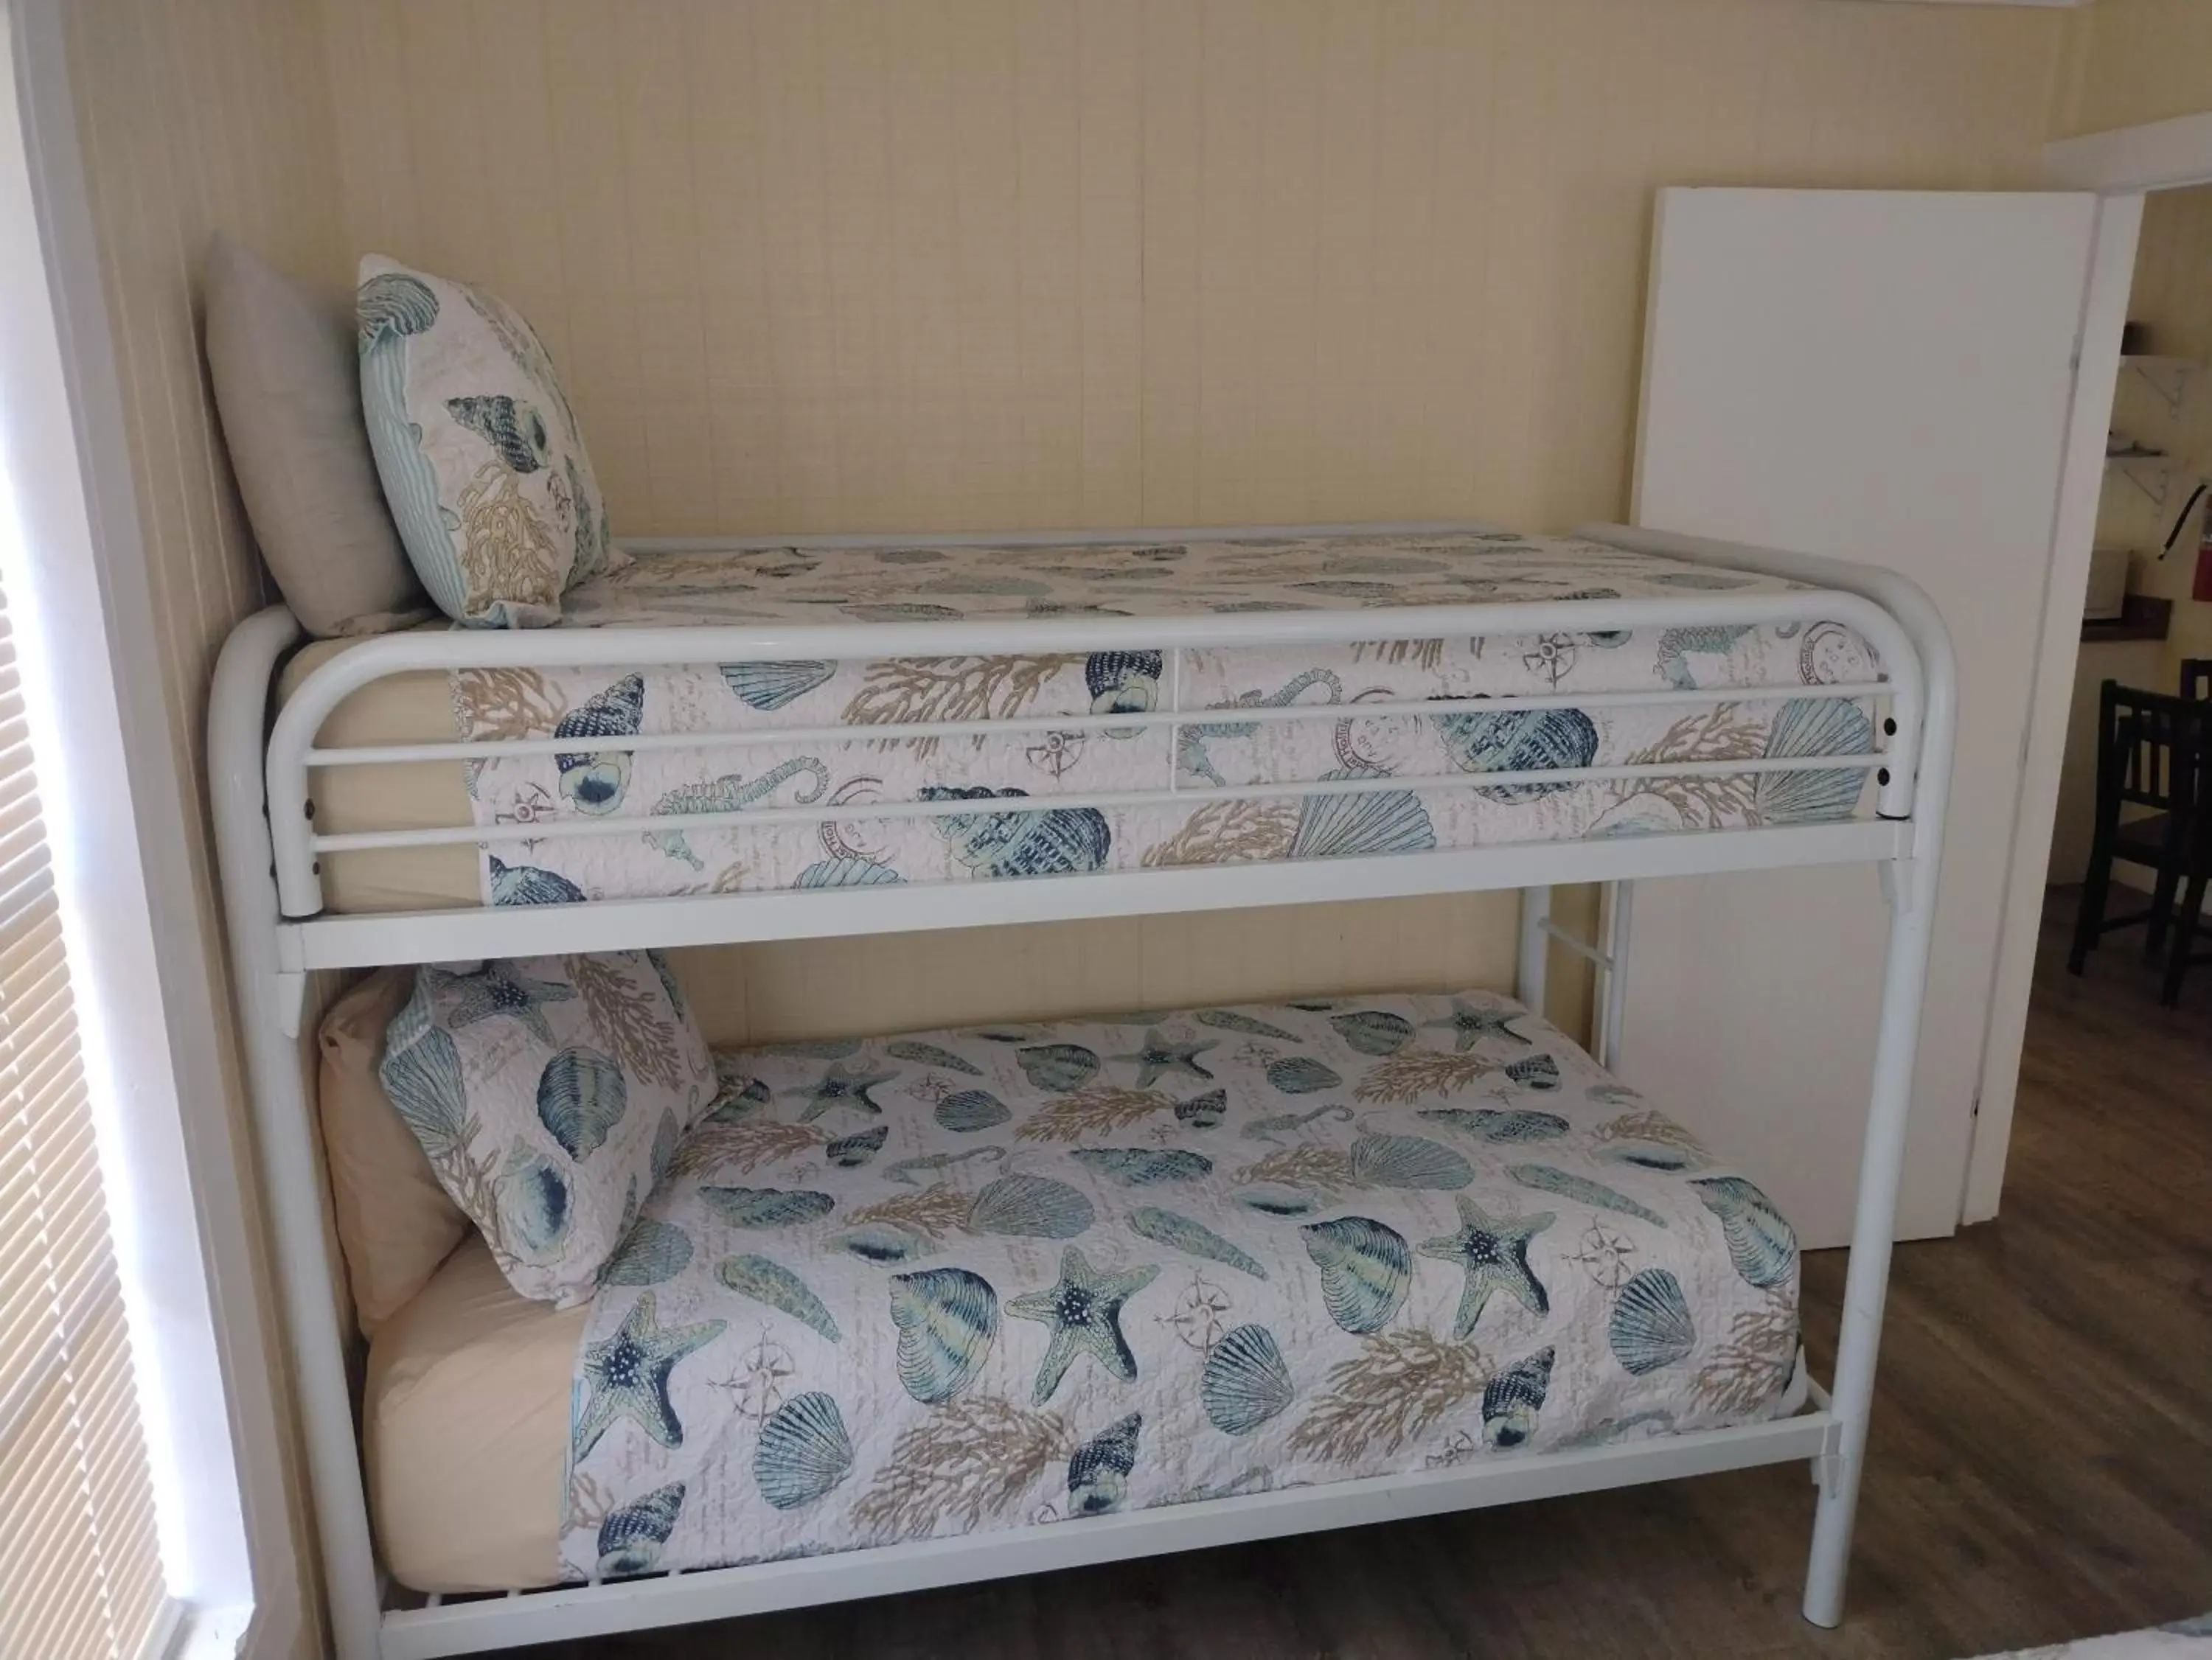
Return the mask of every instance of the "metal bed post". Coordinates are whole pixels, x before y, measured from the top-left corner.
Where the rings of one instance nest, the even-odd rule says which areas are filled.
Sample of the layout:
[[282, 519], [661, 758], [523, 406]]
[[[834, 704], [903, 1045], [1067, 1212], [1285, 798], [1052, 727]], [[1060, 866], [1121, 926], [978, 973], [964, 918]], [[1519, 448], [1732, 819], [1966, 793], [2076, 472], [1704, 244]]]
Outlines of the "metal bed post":
[[1521, 889], [1521, 898], [1516, 997], [1540, 1018], [1544, 1015], [1547, 986], [1550, 936], [1548, 930], [1553, 889], [1547, 885]]
[[1633, 881], [1626, 880], [1608, 884], [1605, 891], [1603, 928], [1605, 963], [1601, 993], [1602, 1001], [1596, 1020], [1596, 1057], [1608, 1070], [1619, 1072], [1627, 994], [1627, 963], [1632, 936]]
[[334, 1296], [323, 1179], [317, 1155], [315, 1107], [308, 1097], [298, 1044], [306, 977], [283, 964], [264, 774], [267, 708], [276, 664], [301, 632], [290, 611], [275, 605], [238, 624], [225, 642], [214, 676], [208, 718], [210, 785], [229, 948], [264, 1197], [272, 1211], [277, 1258], [334, 1652], [339, 1660], [376, 1660], [380, 1653], [380, 1585], [359, 1457], [344, 1338]]
[[1814, 1463], [1820, 1493], [1802, 1609], [1811, 1624], [1831, 1628], [1840, 1622], [1869, 1417], [1892, 1249], [1934, 910], [1935, 844], [1932, 837], [1923, 854], [1881, 868], [1893, 911], [1869, 1121], [1865, 1135], [1832, 1397], [1842, 1431], [1839, 1448]]
[[1875, 1063], [1830, 1406], [1840, 1429], [1836, 1448], [1814, 1461], [1820, 1494], [1802, 1611], [1810, 1623], [1829, 1628], [1839, 1624], [1866, 1445], [1911, 1097], [1956, 730], [1958, 688], [1955, 653], [1933, 601], [1912, 581], [1881, 567], [1639, 529], [1595, 525], [1583, 531], [1612, 545], [1728, 567], [1759, 570], [1802, 581], [1841, 586], [1879, 603], [1902, 625], [1920, 659], [1922, 706], [1914, 769], [1885, 768], [1879, 775], [1881, 817], [1911, 816], [1912, 836], [1909, 851], [1878, 866], [1892, 913]]

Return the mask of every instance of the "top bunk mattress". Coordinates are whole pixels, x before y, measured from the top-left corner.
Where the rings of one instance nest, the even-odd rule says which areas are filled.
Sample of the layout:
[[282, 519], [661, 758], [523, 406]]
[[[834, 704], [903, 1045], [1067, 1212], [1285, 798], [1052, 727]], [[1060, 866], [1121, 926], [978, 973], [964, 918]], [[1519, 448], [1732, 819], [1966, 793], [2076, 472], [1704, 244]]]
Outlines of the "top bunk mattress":
[[[354, 692], [324, 724], [325, 746], [574, 737], [574, 750], [316, 770], [317, 830], [331, 834], [462, 826], [525, 833], [491, 843], [337, 851], [322, 856], [325, 906], [351, 912], [968, 880], [1365, 854], [1850, 819], [1870, 796], [1864, 769], [1482, 785], [1481, 773], [1865, 753], [1875, 746], [1865, 699], [1739, 695], [1750, 688], [1866, 685], [1883, 678], [1872, 646], [1841, 621], [1433, 637], [1409, 614], [1405, 638], [1381, 642], [979, 657], [601, 668], [470, 669], [390, 676]], [[1460, 532], [1237, 536], [1170, 542], [751, 548], [647, 553], [568, 595], [562, 627], [850, 624], [1069, 616], [1160, 617], [1773, 591], [1796, 585], [1771, 576], [1702, 566], [1583, 540]], [[836, 817], [580, 836], [582, 821], [812, 807]], [[1646, 692], [1652, 699], [1581, 706], [1363, 715], [1364, 704]], [[983, 736], [872, 736], [870, 727], [987, 718], [1024, 724]], [[996, 812], [979, 803], [1015, 797], [1091, 798], [1135, 791], [1177, 799]], [[1298, 794], [1296, 785], [1401, 777], [1426, 781], [1401, 791]], [[286, 696], [317, 666], [359, 641], [311, 645], [286, 670]], [[623, 752], [592, 742], [693, 732], [699, 743]], [[1117, 727], [1103, 718], [1182, 712], [1216, 718]], [[965, 800], [978, 809], [899, 816], [899, 805]]]

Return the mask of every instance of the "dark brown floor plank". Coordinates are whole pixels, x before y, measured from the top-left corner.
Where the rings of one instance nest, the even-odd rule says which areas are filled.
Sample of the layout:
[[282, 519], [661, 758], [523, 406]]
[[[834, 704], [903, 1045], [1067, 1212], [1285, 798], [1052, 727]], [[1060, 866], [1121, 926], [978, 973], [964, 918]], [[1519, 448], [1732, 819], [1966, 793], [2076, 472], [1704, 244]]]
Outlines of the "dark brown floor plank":
[[[2200, 972], [2179, 1011], [2160, 1010], [2132, 934], [2112, 936], [2078, 982], [2062, 970], [2069, 900], [2057, 895], [2047, 917], [2002, 1217], [1997, 1223], [1897, 1251], [1849, 1610], [1842, 1629], [1821, 1633], [1796, 1614], [1813, 1496], [1799, 1464], [697, 1627], [547, 1646], [535, 1660], [702, 1660], [744, 1654], [790, 1660], [1237, 1660], [1244, 1656], [1361, 1660], [1458, 1660], [1458, 1657], [1683, 1657], [1685, 1660], [1957, 1657], [2140, 1626], [2212, 1609], [2212, 972]], [[1826, 1372], [1843, 1275], [1840, 1252], [1808, 1257], [1805, 1300], [1815, 1360]]]

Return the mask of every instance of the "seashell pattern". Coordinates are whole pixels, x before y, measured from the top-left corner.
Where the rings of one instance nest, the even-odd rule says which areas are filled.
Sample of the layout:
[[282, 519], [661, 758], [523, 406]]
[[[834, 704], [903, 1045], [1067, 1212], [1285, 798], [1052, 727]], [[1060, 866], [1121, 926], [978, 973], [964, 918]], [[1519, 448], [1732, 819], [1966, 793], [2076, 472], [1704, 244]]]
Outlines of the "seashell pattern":
[[1498, 1372], [1484, 1388], [1481, 1405], [1484, 1444], [1502, 1451], [1525, 1444], [1535, 1431], [1537, 1417], [1546, 1403], [1557, 1351], [1549, 1346]]
[[512, 1146], [493, 1184], [500, 1225], [498, 1244], [514, 1255], [526, 1259], [544, 1257], [556, 1251], [568, 1233], [571, 1215], [571, 1190], [566, 1178], [543, 1155], [520, 1141]]
[[1694, 1323], [1679, 1279], [1669, 1269], [1652, 1269], [1636, 1273], [1621, 1289], [1608, 1323], [1608, 1339], [1612, 1352], [1625, 1370], [1639, 1378], [1680, 1361], [1690, 1354], [1696, 1342]]
[[1178, 1122], [1192, 1129], [1202, 1130], [1213, 1128], [1222, 1122], [1227, 1112], [1227, 1094], [1225, 1089], [1217, 1088], [1176, 1103], [1175, 1114]]
[[1313, 1215], [1322, 1208], [1321, 1200], [1312, 1192], [1285, 1184], [1260, 1183], [1239, 1188], [1235, 1195], [1237, 1202], [1247, 1209], [1262, 1215], [1283, 1218], [1292, 1218]]
[[1561, 1087], [1561, 1075], [1557, 1062], [1550, 1055], [1534, 1055], [1510, 1063], [1504, 1068], [1505, 1075], [1511, 1081], [1530, 1090], [1544, 1094]]
[[833, 1343], [842, 1341], [842, 1332], [829, 1309], [798, 1275], [766, 1257], [743, 1253], [726, 1257], [715, 1266], [714, 1275], [719, 1283], [731, 1291], [776, 1309], [801, 1322]]
[[817, 1220], [830, 1213], [836, 1203], [831, 1195], [812, 1190], [703, 1185], [698, 1190], [700, 1197], [717, 1217], [730, 1227], [750, 1229], [769, 1229], [796, 1226]]
[[1258, 1260], [1207, 1227], [1180, 1213], [1152, 1207], [1139, 1207], [1129, 1213], [1129, 1226], [1137, 1235], [1195, 1257], [1219, 1263], [1260, 1280], [1269, 1278], [1267, 1269]]
[[[1851, 817], [1869, 774], [1859, 769], [1762, 772], [1754, 777], [1753, 797], [1755, 821], [1766, 826], [1833, 821]], [[1871, 719], [1857, 704], [1838, 699], [1799, 699], [1785, 703], [1775, 716], [1764, 752], [1767, 759], [1797, 759], [1826, 754], [1865, 753], [1875, 748]]]
[[1210, 1423], [1226, 1434], [1249, 1434], [1285, 1409], [1296, 1395], [1292, 1379], [1273, 1334], [1263, 1325], [1249, 1323], [1227, 1332], [1208, 1354], [1202, 1373], [1200, 1398]]
[[681, 1514], [686, 1493], [685, 1483], [679, 1481], [666, 1485], [609, 1512], [597, 1531], [598, 1572], [605, 1577], [617, 1578], [653, 1572]]
[[584, 890], [556, 873], [526, 864], [508, 864], [495, 855], [487, 855], [486, 888], [489, 902], [495, 906], [582, 903], [588, 898]]
[[904, 1263], [927, 1256], [933, 1248], [929, 1238], [894, 1224], [872, 1222], [847, 1229], [831, 1236], [829, 1245], [866, 1262], [881, 1265]]
[[560, 1051], [544, 1065], [537, 1087], [537, 1111], [540, 1123], [572, 1160], [581, 1162], [601, 1147], [628, 1110], [627, 1086], [622, 1069], [611, 1057], [588, 1048], [573, 1045]]
[[1024, 1076], [1034, 1087], [1050, 1093], [1069, 1093], [1081, 1087], [1097, 1075], [1102, 1063], [1097, 1052], [1080, 1045], [1057, 1044], [1026, 1046], [1017, 1050], [1015, 1057]]
[[1091, 1202], [1080, 1190], [1053, 1178], [1025, 1174], [1001, 1176], [981, 1189], [968, 1212], [967, 1226], [978, 1233], [1057, 1239], [1072, 1239], [1087, 1231], [1097, 1217]]
[[983, 1069], [957, 1053], [933, 1044], [911, 1039], [901, 1039], [886, 1044], [885, 1052], [893, 1058], [908, 1061], [924, 1066], [976, 1076], [983, 1075]]
[[1302, 1094], [1337, 1088], [1344, 1082], [1340, 1075], [1322, 1062], [1305, 1056], [1292, 1056], [1274, 1062], [1267, 1067], [1266, 1078], [1272, 1086], [1285, 1094]]
[[933, 1117], [943, 1129], [957, 1133], [970, 1133], [992, 1129], [1008, 1121], [1012, 1116], [1011, 1109], [989, 1091], [972, 1088], [948, 1095], [935, 1106]]
[[813, 863], [801, 871], [793, 885], [800, 889], [823, 889], [900, 884], [902, 879], [888, 863], [859, 857], [842, 857]]
[[[1026, 1021], [976, 1029], [793, 1043], [725, 1055], [659, 1185], [638, 1165], [627, 1230], [596, 1288], [574, 1466], [590, 1510], [562, 1533], [568, 1571], [665, 1572], [854, 1538], [923, 1538], [974, 1525], [1134, 1511], [1196, 1492], [1225, 1494], [1443, 1467], [1486, 1453], [1755, 1421], [1771, 1410], [1797, 1342], [1795, 1245], [1760, 1194], [1534, 1018], [1500, 997], [1368, 995], [1210, 1011], [1158, 1008], [1094, 1022]], [[442, 1077], [422, 1021], [397, 1019], [389, 1035], [403, 1094], [428, 1098], [432, 1120], [476, 1111], [474, 1080]], [[626, 1518], [598, 1549], [601, 1524], [678, 1483], [689, 1494], [668, 1543]], [[525, 1122], [525, 1141], [574, 1191], [605, 1152], [575, 1161], [546, 1124]], [[667, 1311], [610, 1349], [606, 1334], [650, 1296]], [[648, 1130], [634, 1074], [631, 1109], [606, 1146]], [[1196, 1470], [1175, 1436], [1215, 1437]], [[519, 1163], [507, 1186], [526, 1196], [538, 1172]], [[447, 1002], [473, 979], [432, 977]], [[1084, 690], [1065, 669], [1056, 694], [1074, 704]], [[555, 1026], [587, 1011], [550, 1003]]]
[[836, 663], [818, 660], [796, 660], [720, 664], [720, 673], [728, 689], [749, 706], [763, 713], [780, 710], [831, 680], [836, 672]]
[[1412, 1280], [1412, 1255], [1406, 1238], [1387, 1225], [1364, 1216], [1350, 1216], [1301, 1228], [1308, 1255], [1321, 1271], [1323, 1302], [1333, 1321], [1346, 1331], [1364, 1336], [1382, 1330], [1404, 1304]]
[[1689, 1184], [1706, 1209], [1720, 1220], [1733, 1265], [1747, 1283], [1763, 1289], [1783, 1286], [1793, 1281], [1797, 1258], [1797, 1245], [1793, 1230], [1762, 1191], [1749, 1181], [1735, 1176], [1692, 1179]]
[[1091, 696], [1091, 713], [1147, 712], [1155, 707], [1165, 659], [1157, 651], [1113, 651], [1090, 654], [1086, 661], [1084, 677]]
[[1334, 1016], [1328, 1023], [1346, 1045], [1363, 1055], [1382, 1056], [1396, 1053], [1413, 1038], [1414, 1027], [1405, 1017], [1382, 1010], [1368, 1010]]
[[[580, 812], [595, 815], [611, 814], [622, 805], [632, 772], [632, 753], [623, 748], [590, 752], [562, 752], [554, 755], [562, 797]], [[632, 674], [603, 689], [563, 716], [555, 729], [555, 736], [573, 739], [635, 736], [641, 728], [645, 691], [641, 676]]]
[[[1288, 850], [1291, 859], [1375, 856], [1426, 851], [1437, 846], [1434, 827], [1419, 797], [1409, 791], [1375, 791], [1307, 796], [1302, 798], [1298, 820]], [[1343, 781], [1389, 776], [1377, 771], [1359, 769], [1324, 773], [1324, 781]]]
[[1504, 1110], [1492, 1109], [1434, 1108], [1420, 1110], [1418, 1116], [1425, 1120], [1442, 1124], [1490, 1143], [1522, 1143], [1551, 1140], [1567, 1135], [1571, 1126], [1566, 1119], [1554, 1113], [1522, 1109]]
[[[1495, 714], [1461, 712], [1431, 717], [1455, 764], [1467, 772], [1518, 772], [1588, 767], [1595, 763], [1599, 746], [1597, 730], [1589, 716], [1580, 710], [1569, 708], [1503, 712]], [[1478, 795], [1501, 803], [1525, 803], [1573, 787], [1571, 783], [1533, 782], [1478, 788]]]
[[1664, 1229], [1668, 1225], [1666, 1220], [1653, 1210], [1607, 1185], [1550, 1166], [1530, 1163], [1510, 1166], [1512, 1179], [1523, 1185], [1638, 1220]]
[[1078, 1448], [1068, 1463], [1067, 1477], [1070, 1516], [1087, 1516], [1108, 1513], [1120, 1508], [1127, 1495], [1127, 1480], [1135, 1467], [1142, 1422], [1142, 1413], [1132, 1413]]
[[1205, 1155], [1188, 1149], [1077, 1148], [1069, 1156], [1081, 1166], [1126, 1188], [1197, 1180], [1212, 1172], [1212, 1160]]
[[1282, 1027], [1233, 1009], [1206, 1009], [1194, 1012], [1192, 1017], [1197, 1023], [1214, 1027], [1281, 1041], [1295, 1042], [1299, 1040], [1298, 1034]]
[[780, 1406], [763, 1423], [754, 1461], [754, 1475], [763, 1497], [778, 1511], [795, 1509], [819, 1499], [843, 1481], [852, 1470], [854, 1451], [836, 1402], [825, 1392], [808, 1391]]
[[824, 1155], [829, 1163], [839, 1168], [850, 1169], [866, 1166], [885, 1144], [889, 1132], [888, 1126], [878, 1124], [854, 1134], [832, 1139], [824, 1148]]
[[1000, 1324], [999, 1300], [990, 1283], [980, 1275], [963, 1268], [944, 1267], [893, 1275], [890, 1283], [890, 1309], [899, 1332], [896, 1354], [898, 1376], [908, 1394], [925, 1404], [939, 1405], [956, 1398], [969, 1384], [988, 1354]]
[[603, 1286], [646, 1288], [672, 1281], [689, 1265], [694, 1251], [690, 1236], [683, 1228], [650, 1217], [636, 1221], [600, 1273]]
[[[1099, 869], [1104, 863], [1112, 842], [1106, 818], [1094, 808], [948, 814], [927, 821], [949, 845], [955, 858], [980, 878], [991, 879], [1073, 874]], [[927, 785], [919, 792], [927, 802], [1026, 797], [1022, 789]]]
[[1368, 1134], [1359, 1136], [1352, 1146], [1352, 1172], [1361, 1184], [1389, 1188], [1446, 1191], [1466, 1188], [1474, 1179], [1474, 1169], [1456, 1150], [1430, 1138], [1413, 1136]]

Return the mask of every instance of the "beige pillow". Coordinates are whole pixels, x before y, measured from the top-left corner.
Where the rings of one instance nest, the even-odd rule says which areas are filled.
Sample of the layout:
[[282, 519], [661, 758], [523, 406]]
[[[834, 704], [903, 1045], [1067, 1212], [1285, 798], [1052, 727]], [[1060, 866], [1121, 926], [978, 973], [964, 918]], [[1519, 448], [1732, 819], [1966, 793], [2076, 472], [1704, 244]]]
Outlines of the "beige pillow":
[[362, 421], [352, 318], [225, 236], [216, 235], [209, 250], [204, 273], [206, 350], [223, 432], [255, 538], [288, 603], [310, 633], [320, 637], [374, 633], [419, 620], [428, 609], [386, 507]]
[[336, 1224], [361, 1330], [366, 1336], [415, 1297], [469, 1230], [468, 1220], [441, 1188], [419, 1142], [392, 1106], [377, 1076], [387, 1025], [412, 993], [416, 971], [408, 966], [379, 969], [342, 996], [327, 1011], [320, 1028], [321, 1070], [319, 1109]]

